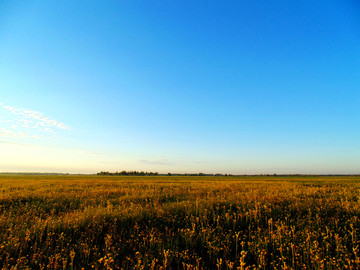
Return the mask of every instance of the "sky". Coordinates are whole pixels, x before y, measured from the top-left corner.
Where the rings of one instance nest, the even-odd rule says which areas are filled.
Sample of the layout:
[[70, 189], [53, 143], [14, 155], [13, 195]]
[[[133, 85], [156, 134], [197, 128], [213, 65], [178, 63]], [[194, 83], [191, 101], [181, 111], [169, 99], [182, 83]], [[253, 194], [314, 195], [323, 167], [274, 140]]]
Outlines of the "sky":
[[358, 1], [253, 0], [211, 1], [81, 1], [28, 1], [6, 0], [0, 2], [0, 172], [43, 172], [88, 173], [129, 170], [182, 173], [189, 172], [247, 174], [299, 173], [308, 174], [360, 174], [360, 5]]

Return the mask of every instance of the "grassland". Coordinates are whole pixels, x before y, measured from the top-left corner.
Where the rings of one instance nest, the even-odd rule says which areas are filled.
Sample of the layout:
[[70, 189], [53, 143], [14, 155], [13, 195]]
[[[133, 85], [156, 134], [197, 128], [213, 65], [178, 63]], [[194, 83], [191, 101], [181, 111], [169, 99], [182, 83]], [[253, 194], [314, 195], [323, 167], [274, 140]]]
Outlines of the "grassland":
[[146, 176], [142, 177], [124, 176], [16, 176], [0, 176], [0, 264], [3, 269], [299, 269], [360, 269], [359, 230], [360, 220], [360, 177], [186, 177]]

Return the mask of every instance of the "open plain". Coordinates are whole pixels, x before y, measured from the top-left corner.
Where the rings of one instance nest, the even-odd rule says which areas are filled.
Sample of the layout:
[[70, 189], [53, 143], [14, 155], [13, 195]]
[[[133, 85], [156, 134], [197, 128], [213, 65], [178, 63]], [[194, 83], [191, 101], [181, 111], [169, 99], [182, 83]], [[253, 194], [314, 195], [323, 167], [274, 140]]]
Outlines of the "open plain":
[[300, 269], [360, 269], [359, 235], [360, 215], [360, 176], [254, 176], [232, 177], [139, 176], [51, 175], [2, 175], [0, 179], [0, 264], [3, 269]]

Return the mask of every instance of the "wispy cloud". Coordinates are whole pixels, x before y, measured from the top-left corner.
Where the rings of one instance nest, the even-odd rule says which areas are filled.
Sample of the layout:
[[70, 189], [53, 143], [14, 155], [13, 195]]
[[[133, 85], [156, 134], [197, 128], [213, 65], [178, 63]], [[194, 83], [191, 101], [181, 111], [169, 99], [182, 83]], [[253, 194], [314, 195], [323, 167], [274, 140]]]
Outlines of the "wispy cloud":
[[45, 130], [50, 130], [49, 128], [53, 127], [65, 130], [70, 130], [72, 129], [63, 123], [46, 116], [43, 114], [39, 112], [31, 110], [18, 108], [0, 103], [0, 106], [13, 114], [21, 116], [23, 118], [13, 120], [19, 127], [32, 128], [41, 128]]
[[102, 156], [102, 153], [92, 151], [82, 150], [78, 150], [81, 152], [89, 156], [96, 156], [94, 157], [98, 156]]
[[0, 144], [7, 144], [11, 145], [24, 146], [29, 146], [30, 144], [23, 143], [13, 142], [15, 141], [1, 140], [0, 138]]
[[141, 159], [137, 160], [137, 162], [148, 165], [164, 165], [169, 166], [167, 165], [172, 165], [174, 164], [167, 159], [163, 158], [160, 159], [151, 160], [147, 159]]
[[0, 128], [0, 137], [17, 138], [44, 138], [44, 136], [38, 135], [34, 135], [25, 133], [20, 131], [16, 131], [4, 128]]
[[[0, 139], [0, 144], [9, 145], [19, 146], [24, 147], [36, 149], [42, 149], [42, 150], [46, 149], [50, 151], [64, 151], [71, 152], [77, 155], [81, 155], [83, 157], [92, 158], [97, 157], [101, 157], [105, 156], [102, 153], [98, 152], [91, 151], [78, 148], [64, 147], [60, 147], [56, 146], [46, 145], [35, 143], [18, 142], [16, 141], [4, 139]], [[9, 131], [4, 131], [4, 129], [0, 128], [0, 138], [4, 133], [4, 135], [8, 135], [8, 137], [22, 136], [26, 136], [27, 137], [31, 135], [23, 134], [14, 134], [13, 132]]]

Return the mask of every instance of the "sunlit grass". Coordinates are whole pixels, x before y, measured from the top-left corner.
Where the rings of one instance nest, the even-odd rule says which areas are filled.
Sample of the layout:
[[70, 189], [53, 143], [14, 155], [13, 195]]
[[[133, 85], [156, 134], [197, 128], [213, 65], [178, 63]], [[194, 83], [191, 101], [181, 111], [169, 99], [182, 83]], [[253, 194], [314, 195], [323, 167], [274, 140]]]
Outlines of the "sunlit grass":
[[360, 177], [229, 177], [101, 176], [19, 176], [0, 176], [0, 264], [5, 269], [197, 269], [360, 269], [359, 241], [360, 195]]

